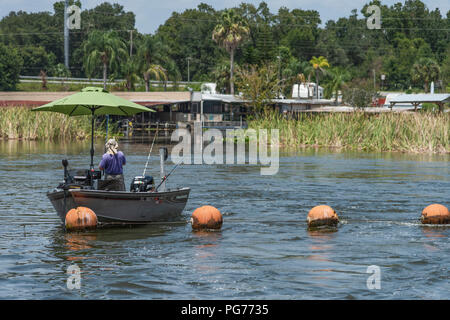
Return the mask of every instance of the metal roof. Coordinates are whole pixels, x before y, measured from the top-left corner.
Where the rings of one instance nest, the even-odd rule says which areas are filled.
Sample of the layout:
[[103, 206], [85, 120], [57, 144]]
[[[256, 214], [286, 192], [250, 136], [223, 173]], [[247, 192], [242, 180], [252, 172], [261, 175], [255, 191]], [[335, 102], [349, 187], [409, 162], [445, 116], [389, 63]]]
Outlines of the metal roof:
[[221, 101], [225, 103], [240, 103], [249, 102], [238, 95], [224, 94], [208, 94], [202, 93], [201, 99], [206, 100], [210, 100]]
[[441, 103], [446, 102], [450, 102], [450, 94], [446, 93], [444, 94], [403, 94], [393, 97], [390, 101], [391, 104], [400, 103], [424, 103], [428, 102], [431, 103], [436, 102]]
[[[216, 101], [220, 101], [226, 103], [247, 103], [252, 101], [244, 99], [241, 95], [221, 94], [214, 94], [194, 92], [193, 99], [192, 101], [196, 101], [198, 102], [202, 100]], [[333, 100], [323, 99], [272, 99], [272, 103], [281, 104], [291, 104], [296, 105], [294, 104], [302, 105], [306, 104], [315, 105], [315, 104], [319, 105], [323, 105], [333, 103]]]

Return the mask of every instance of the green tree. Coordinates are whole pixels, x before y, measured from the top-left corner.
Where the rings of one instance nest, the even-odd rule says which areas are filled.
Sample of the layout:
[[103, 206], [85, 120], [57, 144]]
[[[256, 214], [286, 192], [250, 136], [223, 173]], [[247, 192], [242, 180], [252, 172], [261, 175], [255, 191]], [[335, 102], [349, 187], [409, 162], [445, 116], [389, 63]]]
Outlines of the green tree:
[[64, 87], [64, 78], [67, 78], [71, 76], [70, 70], [64, 65], [64, 64], [60, 63], [59, 64], [52, 66], [49, 71], [52, 76], [63, 78], [61, 79], [61, 83]]
[[187, 58], [191, 57], [189, 67], [191, 81], [197, 81], [203, 78], [208, 78], [217, 62], [221, 60], [224, 55], [223, 50], [212, 40], [211, 35], [218, 17], [218, 13], [209, 5], [202, 3], [194, 9], [188, 9], [181, 13], [173, 12], [171, 17], [162, 25], [158, 29], [155, 35], [160, 38], [164, 45], [168, 47], [167, 56], [171, 58], [175, 63], [183, 79], [187, 80], [188, 76], [188, 62]]
[[108, 68], [110, 72], [119, 71], [120, 62], [126, 60], [127, 56], [127, 52], [125, 44], [117, 35], [117, 33], [113, 31], [104, 32], [98, 31], [92, 31], [89, 35], [87, 40], [82, 43], [84, 55], [84, 67], [87, 75], [91, 77], [97, 68], [101, 65], [103, 72], [103, 78], [104, 86], [105, 90], [108, 77]]
[[158, 81], [164, 80], [162, 81], [167, 82], [167, 71], [162, 66], [155, 64], [150, 64], [148, 68], [144, 72], [144, 78], [146, 85], [146, 91], [149, 91], [149, 87], [150, 79], [153, 78]]
[[162, 80], [167, 81], [167, 70], [158, 63], [162, 58], [167, 50], [161, 39], [151, 35], [146, 35], [138, 48], [138, 55], [140, 63], [140, 69], [143, 75], [145, 86], [146, 91], [149, 91], [150, 87], [150, 81], [151, 77], [157, 80]]
[[228, 59], [223, 59], [225, 60], [220, 61], [215, 67], [213, 71], [213, 78], [216, 84], [216, 91], [220, 93], [225, 93], [229, 92], [230, 70], [230, 64]]
[[450, 46], [447, 50], [446, 57], [443, 61], [441, 67], [441, 74], [443, 82], [443, 88], [450, 87]]
[[282, 7], [278, 10], [278, 14], [275, 16], [273, 25], [274, 39], [278, 39], [280, 44], [289, 47], [294, 57], [300, 60], [309, 60], [311, 57], [311, 49], [314, 48], [320, 33], [319, 25], [321, 22], [320, 17], [318, 12], [314, 10], [306, 10], [296, 9], [290, 10], [286, 7]]
[[350, 80], [350, 76], [349, 72], [344, 69], [339, 67], [337, 67], [330, 69], [329, 74], [331, 78], [331, 79], [327, 84], [325, 87], [325, 96], [331, 97], [330, 96], [334, 93], [335, 95], [335, 101], [336, 105], [338, 103], [338, 99], [339, 91], [342, 90], [345, 83]]
[[230, 9], [225, 11], [222, 13], [220, 22], [216, 26], [212, 34], [212, 39], [225, 49], [230, 55], [230, 93], [234, 95], [234, 82], [233, 78], [234, 68], [234, 58], [235, 52], [238, 46], [243, 42], [250, 32], [250, 30], [243, 18], [237, 15], [235, 11]]
[[[167, 60], [165, 63], [165, 67], [167, 78], [168, 80], [172, 81], [175, 89], [179, 87], [177, 83], [181, 80], [181, 74], [174, 60], [173, 60], [168, 57], [167, 56]], [[166, 91], [166, 87], [165, 85], [165, 89]]]
[[345, 85], [343, 92], [343, 101], [351, 106], [355, 108], [363, 109], [370, 106], [372, 102], [372, 100], [376, 93], [370, 80], [366, 79], [355, 79], [349, 83]]
[[13, 48], [4, 45], [0, 42], [0, 90], [7, 91], [15, 90], [16, 86], [19, 81], [19, 76], [23, 65], [23, 61], [17, 50]]
[[127, 59], [125, 63], [122, 63], [122, 73], [125, 78], [125, 85], [128, 91], [134, 91], [135, 89], [135, 84], [140, 81], [139, 72], [139, 63], [135, 55]]
[[258, 68], [255, 65], [238, 68], [237, 73], [237, 87], [243, 95], [244, 99], [249, 101], [247, 104], [248, 107], [253, 107], [257, 116], [258, 115], [262, 114], [276, 97], [283, 88], [282, 82], [278, 78], [276, 65], [270, 64], [265, 64]]
[[430, 58], [421, 58], [414, 64], [412, 68], [411, 73], [412, 80], [416, 83], [424, 83], [425, 94], [429, 91], [429, 85], [432, 81], [436, 81], [439, 77], [440, 73], [440, 69], [437, 62]]
[[56, 64], [56, 56], [52, 53], [47, 53], [44, 47], [40, 46], [27, 45], [21, 48], [20, 53], [22, 57], [23, 61], [23, 69], [24, 75], [38, 75], [41, 70], [49, 71], [50, 68]]
[[330, 66], [326, 58], [322, 56], [317, 57], [313, 56], [310, 62], [315, 71], [316, 81], [316, 97], [318, 100], [319, 96], [319, 73], [325, 73], [325, 68], [331, 67]]

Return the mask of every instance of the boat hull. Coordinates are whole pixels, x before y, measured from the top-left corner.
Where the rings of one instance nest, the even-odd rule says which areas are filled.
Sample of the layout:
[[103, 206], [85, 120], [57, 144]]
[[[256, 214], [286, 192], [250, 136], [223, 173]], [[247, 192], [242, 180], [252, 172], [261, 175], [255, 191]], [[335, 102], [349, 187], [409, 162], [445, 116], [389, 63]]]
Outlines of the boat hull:
[[54, 207], [63, 223], [65, 222], [65, 216], [68, 210], [81, 206], [87, 207], [91, 209], [95, 212], [100, 223], [145, 223], [171, 221], [179, 219], [182, 212], [186, 205], [190, 191], [189, 187], [163, 192], [134, 192], [73, 189], [66, 192], [66, 198], [64, 201], [64, 191], [55, 191], [47, 194]]

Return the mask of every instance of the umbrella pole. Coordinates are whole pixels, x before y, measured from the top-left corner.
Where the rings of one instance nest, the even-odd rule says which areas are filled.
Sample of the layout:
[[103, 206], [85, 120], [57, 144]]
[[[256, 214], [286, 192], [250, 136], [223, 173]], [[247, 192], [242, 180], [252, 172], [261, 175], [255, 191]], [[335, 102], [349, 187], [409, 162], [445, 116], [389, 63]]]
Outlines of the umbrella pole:
[[108, 141], [108, 133], [109, 119], [109, 115], [110, 114], [106, 115], [106, 141]]
[[94, 167], [93, 163], [94, 149], [94, 114], [95, 110], [93, 108], [92, 111], [91, 128], [91, 148], [90, 152], [91, 158], [90, 169], [92, 170]]

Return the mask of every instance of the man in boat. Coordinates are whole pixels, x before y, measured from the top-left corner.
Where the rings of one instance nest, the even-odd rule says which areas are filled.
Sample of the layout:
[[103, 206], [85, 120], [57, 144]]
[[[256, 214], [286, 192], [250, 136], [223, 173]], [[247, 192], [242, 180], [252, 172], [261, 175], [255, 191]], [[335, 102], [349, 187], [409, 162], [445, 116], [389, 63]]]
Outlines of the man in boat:
[[99, 169], [105, 171], [105, 180], [113, 180], [109, 186], [108, 190], [121, 191], [125, 191], [125, 187], [123, 173], [123, 167], [126, 163], [126, 158], [122, 151], [118, 151], [118, 142], [114, 139], [109, 139], [105, 145], [106, 153], [102, 157], [102, 159], [99, 165]]

